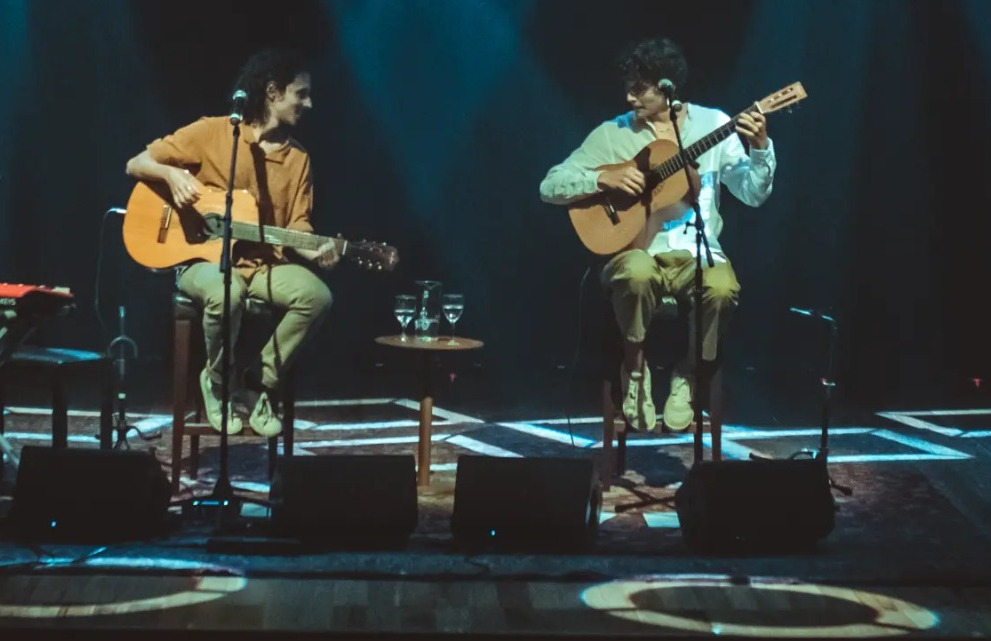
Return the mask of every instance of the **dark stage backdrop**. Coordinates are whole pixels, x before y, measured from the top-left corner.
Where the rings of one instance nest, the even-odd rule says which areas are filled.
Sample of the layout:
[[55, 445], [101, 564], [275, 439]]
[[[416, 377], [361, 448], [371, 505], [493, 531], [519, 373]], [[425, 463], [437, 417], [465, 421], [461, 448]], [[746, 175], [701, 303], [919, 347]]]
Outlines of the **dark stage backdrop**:
[[[579, 341], [579, 318], [586, 319], [577, 388], [590, 390], [595, 377], [595, 277], [586, 281], [584, 313], [579, 314], [579, 285], [591, 259], [573, 235], [564, 210], [540, 203], [537, 187], [548, 167], [564, 158], [594, 126], [626, 108], [611, 64], [624, 43], [662, 33], [682, 42], [691, 63], [685, 98], [732, 112], [797, 79], [811, 96], [799, 110], [769, 119], [779, 161], [775, 192], [764, 208], [750, 209], [726, 197], [723, 240], [744, 286], [726, 365], [740, 410], [775, 404], [792, 391], [813, 398], [826, 335], [813, 321], [787, 313], [790, 305], [828, 310], [842, 323], [837, 362], [842, 401], [875, 409], [979, 399], [970, 379], [989, 375], [989, 340], [983, 312], [986, 302], [991, 94], [991, 7], [981, 1], [912, 2], [894, 1], [585, 2], [578, 0], [381, 0], [263, 3], [245, 2], [0, 0], [0, 279], [71, 286], [81, 305], [71, 318], [45, 327], [37, 341], [100, 350], [116, 333], [116, 308], [124, 304], [146, 368], [165, 375], [168, 355], [170, 274], [154, 274], [132, 264], [121, 249], [119, 217], [102, 218], [108, 207], [124, 205], [131, 186], [124, 163], [152, 139], [205, 114], [224, 113], [234, 74], [248, 54], [265, 45], [295, 45], [313, 55], [314, 109], [297, 134], [313, 157], [317, 203], [313, 222], [322, 231], [391, 242], [402, 250], [402, 266], [392, 275], [365, 274], [344, 266], [325, 276], [337, 298], [331, 320], [303, 359], [304, 395], [373, 394], [392, 357], [371, 347], [374, 335], [396, 332], [390, 300], [418, 278], [435, 278], [466, 296], [467, 309], [458, 331], [488, 341], [485, 351], [456, 363], [467, 385], [474, 379], [496, 404], [557, 395]], [[97, 281], [106, 328], [100, 328], [94, 304]]]

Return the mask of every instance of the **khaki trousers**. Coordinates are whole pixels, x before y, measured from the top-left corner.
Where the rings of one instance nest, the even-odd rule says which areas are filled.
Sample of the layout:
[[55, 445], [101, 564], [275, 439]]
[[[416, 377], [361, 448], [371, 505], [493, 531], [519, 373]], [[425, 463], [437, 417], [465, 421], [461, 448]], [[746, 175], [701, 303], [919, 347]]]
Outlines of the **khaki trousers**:
[[[332, 303], [331, 293], [325, 284], [305, 266], [295, 264], [262, 265], [248, 280], [233, 270], [231, 286], [231, 326], [232, 346], [236, 341], [246, 299], [250, 297], [263, 300], [286, 312], [260, 354], [261, 383], [271, 389], [277, 388], [282, 375], [291, 364], [300, 347], [311, 337], [326, 315]], [[217, 264], [202, 262], [189, 266], [178, 278], [178, 289], [197, 302], [203, 310], [203, 326], [206, 348], [208, 371], [213, 382], [219, 386], [222, 378], [222, 315], [224, 294], [223, 277]]]
[[[693, 302], [695, 263], [693, 255], [687, 251], [675, 251], [652, 256], [640, 248], [616, 254], [603, 268], [601, 279], [605, 291], [612, 303], [618, 325], [623, 336], [628, 342], [643, 343], [654, 313], [663, 296], [672, 295], [682, 303]], [[740, 286], [729, 262], [717, 262], [710, 268], [703, 261], [703, 290], [702, 303], [703, 359], [707, 361], [716, 360], [719, 338], [724, 332], [737, 305]], [[695, 322], [693, 317], [690, 323], [690, 348], [688, 352], [687, 367], [694, 369]]]

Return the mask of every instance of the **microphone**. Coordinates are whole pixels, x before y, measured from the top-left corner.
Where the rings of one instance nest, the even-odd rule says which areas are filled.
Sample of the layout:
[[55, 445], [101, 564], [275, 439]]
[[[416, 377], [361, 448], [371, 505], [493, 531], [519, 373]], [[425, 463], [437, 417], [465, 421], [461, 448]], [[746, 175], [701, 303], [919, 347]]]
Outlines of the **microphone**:
[[824, 314], [816, 310], [791, 307], [790, 306], [789, 311], [798, 314], [815, 318], [820, 318], [828, 322], [835, 322], [834, 318], [826, 314]]
[[120, 215], [122, 215], [126, 214], [126, 209], [118, 207], [112, 207], [108, 209], [107, 213], [112, 213]]
[[243, 120], [243, 111], [247, 96], [246, 91], [239, 89], [232, 94], [232, 109], [229, 118], [230, 123], [233, 125], [239, 125]]
[[674, 84], [671, 80], [664, 78], [659, 81], [658, 87], [662, 94], [666, 97], [669, 102], [672, 101], [676, 92], [676, 88]]

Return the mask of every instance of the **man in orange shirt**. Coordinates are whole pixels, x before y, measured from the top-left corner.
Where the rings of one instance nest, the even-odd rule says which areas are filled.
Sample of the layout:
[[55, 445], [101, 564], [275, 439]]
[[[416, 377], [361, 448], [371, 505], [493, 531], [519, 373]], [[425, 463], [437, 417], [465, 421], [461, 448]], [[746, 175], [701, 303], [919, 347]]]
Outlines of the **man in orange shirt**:
[[[311, 233], [312, 183], [309, 154], [288, 132], [312, 106], [310, 76], [301, 57], [290, 52], [264, 51], [253, 56], [242, 69], [236, 86], [247, 93], [238, 148], [233, 188], [248, 190], [258, 203], [260, 223]], [[238, 240], [232, 250], [231, 315], [232, 338], [236, 338], [246, 297], [260, 298], [286, 311], [284, 316], [259, 356], [260, 374], [251, 366], [245, 378], [249, 427], [262, 436], [273, 436], [281, 432], [281, 422], [273, 406], [280, 377], [328, 312], [332, 301], [330, 290], [309, 268], [287, 259], [281, 247]], [[232, 126], [227, 117], [204, 117], [154, 142], [127, 163], [127, 175], [139, 180], [166, 184], [177, 207], [192, 206], [205, 190], [226, 190], [233, 142]], [[223, 276], [217, 264], [200, 262], [182, 268], [178, 278], [178, 289], [198, 303], [202, 310], [207, 362], [200, 379], [208, 420], [215, 429], [220, 430], [222, 403], [219, 396], [223, 362], [221, 324], [224, 295]], [[315, 250], [291, 250], [320, 267], [331, 269], [339, 259], [334, 243], [330, 242]], [[244, 427], [241, 418], [230, 412], [227, 433], [237, 433]]]

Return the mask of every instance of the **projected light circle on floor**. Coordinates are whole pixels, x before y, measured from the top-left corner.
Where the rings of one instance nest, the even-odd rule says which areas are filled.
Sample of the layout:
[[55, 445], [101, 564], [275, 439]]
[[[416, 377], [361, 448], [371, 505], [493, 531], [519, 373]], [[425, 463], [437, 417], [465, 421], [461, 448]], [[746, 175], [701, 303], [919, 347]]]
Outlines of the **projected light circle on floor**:
[[[582, 593], [581, 599], [587, 606], [613, 616], [634, 622], [686, 631], [731, 636], [808, 638], [829, 636], [879, 637], [907, 634], [932, 628], [940, 622], [935, 613], [920, 606], [889, 596], [842, 587], [805, 583], [796, 580], [759, 577], [737, 578], [719, 575], [652, 575], [591, 586]], [[814, 598], [819, 602], [813, 614], [817, 620], [827, 621], [830, 613], [821, 603], [821, 599], [836, 599], [853, 611], [864, 610], [871, 619], [812, 625], [767, 625], [716, 620], [708, 613], [705, 620], [669, 613], [675, 608], [665, 607], [665, 611], [641, 606], [638, 602], [662, 596], [665, 591], [691, 590], [679, 600], [677, 593], [669, 595], [681, 603], [691, 602], [691, 610], [705, 612], [706, 608], [698, 602], [698, 589], [719, 589], [723, 594], [722, 603], [711, 609], [733, 609], [735, 613], [744, 610], [724, 595], [730, 590], [743, 588], [757, 590], [764, 593], [802, 599]], [[781, 619], [782, 611], [767, 609], [766, 619]], [[761, 609], [750, 609], [755, 617], [761, 613]]]
[[[176, 608], [204, 603], [222, 598], [243, 589], [248, 584], [244, 576], [191, 576], [192, 586], [188, 589], [151, 597], [113, 602], [33, 605], [29, 604], [0, 604], [0, 618], [31, 618], [35, 619], [118, 615]], [[94, 559], [74, 567], [97, 567], [103, 569], [126, 568], [181, 570], [194, 570], [203, 572], [222, 571], [229, 573], [231, 569], [170, 559], [115, 558], [111, 559]]]

